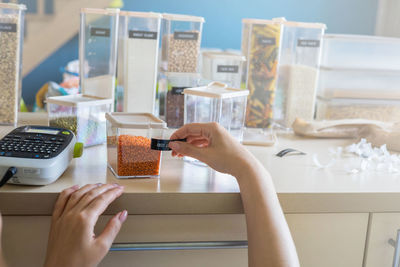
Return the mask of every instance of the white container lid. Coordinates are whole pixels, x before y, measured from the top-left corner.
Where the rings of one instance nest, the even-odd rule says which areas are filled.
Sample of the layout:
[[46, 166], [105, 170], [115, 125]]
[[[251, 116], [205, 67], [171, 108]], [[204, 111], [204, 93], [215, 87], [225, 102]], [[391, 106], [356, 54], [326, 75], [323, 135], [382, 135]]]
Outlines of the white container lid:
[[0, 3], [0, 8], [16, 9], [19, 10], [27, 10], [26, 5], [22, 4], [6, 3]]
[[116, 8], [107, 8], [103, 9], [95, 8], [81, 8], [81, 13], [99, 14], [106, 15], [113, 15], [118, 14], [120, 13], [120, 9]]
[[168, 20], [179, 21], [185, 21], [200, 22], [204, 23], [205, 22], [204, 17], [194, 16], [187, 15], [175, 14], [163, 13], [162, 15], [164, 19]]
[[246, 88], [246, 90], [235, 88], [228, 88], [226, 84], [218, 82], [213, 82], [209, 84], [209, 85], [201, 87], [190, 88], [184, 89], [183, 94], [188, 95], [193, 95], [205, 97], [215, 98], [219, 98], [221, 99], [237, 97], [246, 96], [250, 93], [249, 92]]
[[75, 95], [56, 96], [47, 98], [46, 103], [55, 104], [64, 106], [79, 107], [88, 107], [92, 106], [108, 104], [112, 104], [113, 103], [113, 99], [105, 99], [88, 96], [86, 96], [81, 94], [77, 94]]
[[302, 22], [286, 21], [281, 22], [286, 26], [291, 27], [307, 28], [324, 29], [324, 30], [327, 29], [326, 24], [320, 23], [312, 23]]
[[115, 112], [110, 113], [106, 113], [105, 117], [110, 123], [111, 121], [112, 126], [120, 128], [137, 129], [167, 129], [167, 124], [162, 120], [150, 113], [133, 113]]
[[162, 14], [161, 13], [149, 12], [140, 12], [124, 11], [120, 11], [120, 16], [136, 17], [147, 18], [162, 18]]
[[365, 35], [345, 34], [324, 34], [323, 39], [337, 39], [338, 41], [353, 42], [371, 42], [392, 43], [400, 43], [400, 38], [390, 37], [377, 36], [369, 35]]
[[219, 58], [235, 60], [240, 61], [244, 61], [246, 60], [244, 56], [236, 54], [229, 52], [222, 52], [210, 51], [206, 51], [201, 54], [205, 57], [207, 57], [215, 59]]

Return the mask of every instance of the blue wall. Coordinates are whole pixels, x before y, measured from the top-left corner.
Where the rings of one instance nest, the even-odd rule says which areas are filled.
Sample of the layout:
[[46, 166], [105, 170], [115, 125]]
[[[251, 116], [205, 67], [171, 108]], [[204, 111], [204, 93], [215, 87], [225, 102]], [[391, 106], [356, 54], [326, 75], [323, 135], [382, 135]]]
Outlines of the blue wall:
[[[289, 20], [312, 22], [321, 22], [327, 24], [329, 33], [374, 34], [377, 5], [377, 0], [280, 0], [276, 1], [266, 0], [203, 0], [199, 1], [187, 0], [125, 0], [124, 10], [147, 11], [188, 14], [205, 17], [206, 23], [204, 24], [202, 46], [225, 49], [229, 48], [240, 49], [241, 31], [241, 18], [258, 18], [269, 19], [275, 17], [285, 17]], [[37, 91], [44, 83], [50, 80], [60, 82], [62, 78], [58, 67], [65, 66], [68, 61], [78, 58], [78, 38], [74, 37], [23, 79], [23, 97], [28, 105], [32, 105]]]

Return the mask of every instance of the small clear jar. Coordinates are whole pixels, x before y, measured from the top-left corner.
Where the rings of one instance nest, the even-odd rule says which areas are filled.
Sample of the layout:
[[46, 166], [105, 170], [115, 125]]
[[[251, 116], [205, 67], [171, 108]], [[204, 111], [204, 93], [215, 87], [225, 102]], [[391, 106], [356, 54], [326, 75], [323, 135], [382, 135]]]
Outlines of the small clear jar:
[[245, 61], [245, 57], [240, 55], [235, 54], [228, 52], [217, 52], [207, 51], [202, 53], [202, 77], [209, 82], [216, 81], [220, 82], [225, 83], [229, 86], [235, 88], [241, 88], [241, 79], [243, 64]]
[[0, 125], [11, 125], [16, 126], [17, 124], [19, 105], [21, 97], [21, 90], [22, 78], [21, 74], [22, 64], [22, 57], [24, 33], [24, 19], [26, 7], [27, 6], [8, 3], [0, 3]]
[[163, 139], [166, 129], [166, 123], [149, 113], [116, 113], [106, 113], [107, 125], [107, 158], [108, 166], [117, 178], [131, 178], [160, 177], [161, 159], [161, 151], [151, 149], [151, 138]]
[[194, 88], [189, 88], [184, 90], [185, 102], [185, 110], [184, 123], [201, 123], [216, 122], [220, 124], [231, 133], [231, 135], [241, 142], [243, 138], [244, 123], [247, 100], [247, 98], [249, 91], [236, 88], [230, 88], [225, 84], [217, 82], [213, 82], [207, 86]]
[[162, 62], [161, 67], [164, 72], [174, 72], [195, 73], [199, 72], [199, 62], [200, 48], [202, 33], [202, 27], [205, 19], [201, 17], [173, 14], [163, 14], [164, 23], [163, 24], [162, 51]]

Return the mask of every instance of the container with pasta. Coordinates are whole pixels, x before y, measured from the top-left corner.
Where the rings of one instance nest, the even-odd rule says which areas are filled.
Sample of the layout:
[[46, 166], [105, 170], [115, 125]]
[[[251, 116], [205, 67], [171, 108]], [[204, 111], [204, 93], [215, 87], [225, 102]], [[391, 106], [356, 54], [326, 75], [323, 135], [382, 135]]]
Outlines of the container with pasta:
[[149, 113], [116, 113], [106, 113], [107, 125], [107, 158], [108, 166], [117, 178], [132, 178], [155, 177], [159, 177], [161, 164], [161, 151], [151, 149], [151, 138], [162, 139], [166, 128], [166, 123]]
[[249, 93], [246, 115], [246, 126], [253, 128], [266, 128], [270, 126], [273, 118], [273, 107], [276, 85], [279, 52], [280, 48], [280, 41], [282, 20], [277, 20], [243, 19], [242, 26], [242, 45], [241, 47], [242, 53], [246, 58], [246, 63], [243, 68], [242, 83], [243, 87], [249, 89]]

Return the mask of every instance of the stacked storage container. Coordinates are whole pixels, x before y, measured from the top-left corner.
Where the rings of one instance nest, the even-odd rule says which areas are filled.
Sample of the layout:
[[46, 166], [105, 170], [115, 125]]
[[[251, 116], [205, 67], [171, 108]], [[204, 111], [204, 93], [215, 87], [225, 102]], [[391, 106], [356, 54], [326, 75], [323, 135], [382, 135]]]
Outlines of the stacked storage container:
[[399, 121], [400, 115], [400, 39], [384, 37], [355, 35], [338, 35], [330, 34], [324, 36], [323, 52], [320, 69], [320, 76], [318, 86], [318, 101], [316, 118], [320, 120], [327, 119], [347, 119], [358, 118], [385, 121]]
[[105, 113], [112, 111], [114, 102], [117, 46], [117, 33], [119, 18], [119, 9], [92, 9], [84, 8], [81, 12], [81, 24], [79, 41], [80, 43], [79, 53], [80, 63], [80, 85], [82, 94], [51, 97], [47, 99], [50, 126], [65, 128], [74, 132], [78, 142], [82, 142], [86, 146], [95, 145], [105, 143], [106, 139], [106, 126]]
[[183, 89], [196, 86], [199, 79], [199, 66], [200, 48], [202, 32], [202, 26], [204, 22], [204, 18], [200, 17], [171, 14], [163, 14], [163, 29], [162, 44], [161, 69], [166, 78], [167, 84], [165, 89], [164, 96], [159, 97], [165, 99], [164, 108], [164, 112], [159, 112], [165, 116], [165, 120], [169, 127], [177, 128], [183, 125], [184, 112], [184, 102]]

